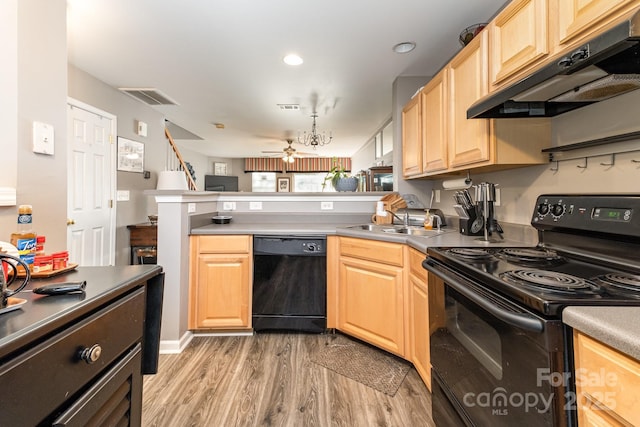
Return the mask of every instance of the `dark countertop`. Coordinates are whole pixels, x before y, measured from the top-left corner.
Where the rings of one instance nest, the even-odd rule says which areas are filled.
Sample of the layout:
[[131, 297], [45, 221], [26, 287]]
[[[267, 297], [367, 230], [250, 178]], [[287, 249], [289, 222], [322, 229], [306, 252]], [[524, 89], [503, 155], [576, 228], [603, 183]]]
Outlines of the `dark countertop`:
[[[72, 321], [89, 313], [133, 289], [142, 283], [162, 272], [162, 267], [155, 265], [131, 265], [133, 266], [81, 267], [68, 273], [45, 279], [33, 279], [23, 291], [13, 296], [28, 301], [19, 308], [0, 315], [0, 361], [9, 354], [48, 335]], [[38, 295], [28, 291], [36, 287], [52, 283], [82, 280], [87, 282], [85, 293], [53, 296]]]

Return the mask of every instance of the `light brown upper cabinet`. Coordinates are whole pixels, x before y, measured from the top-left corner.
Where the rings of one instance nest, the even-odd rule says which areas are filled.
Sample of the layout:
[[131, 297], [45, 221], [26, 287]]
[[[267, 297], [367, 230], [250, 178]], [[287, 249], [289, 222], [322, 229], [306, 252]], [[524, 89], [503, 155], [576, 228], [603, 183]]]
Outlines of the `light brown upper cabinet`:
[[425, 86], [421, 93], [423, 141], [422, 148], [422, 171], [426, 173], [432, 173], [446, 170], [448, 166], [447, 119], [446, 108], [447, 110], [447, 75], [446, 70], [442, 70]]
[[490, 91], [500, 88], [505, 83], [513, 80], [513, 78], [524, 74], [547, 57], [549, 53], [548, 21], [547, 17], [548, 5], [548, 0], [513, 0], [504, 10], [500, 12], [487, 28], [490, 40], [490, 72]]
[[549, 21], [551, 25], [555, 49], [553, 53], [558, 53], [586, 41], [602, 30], [615, 24], [624, 16], [640, 6], [638, 0], [583, 0], [579, 1], [557, 0], [549, 0], [551, 7]]
[[470, 165], [474, 163], [488, 161], [490, 157], [489, 120], [479, 119], [468, 120], [466, 113], [469, 106], [488, 93], [488, 80], [487, 76], [488, 64], [487, 44], [488, 40], [487, 31], [481, 31], [461, 52], [452, 59], [447, 68], [449, 86], [448, 103], [448, 139], [450, 166], [453, 168]]
[[404, 107], [402, 113], [402, 123], [403, 177], [407, 178], [422, 174], [422, 143], [421, 104], [421, 94], [416, 94]]

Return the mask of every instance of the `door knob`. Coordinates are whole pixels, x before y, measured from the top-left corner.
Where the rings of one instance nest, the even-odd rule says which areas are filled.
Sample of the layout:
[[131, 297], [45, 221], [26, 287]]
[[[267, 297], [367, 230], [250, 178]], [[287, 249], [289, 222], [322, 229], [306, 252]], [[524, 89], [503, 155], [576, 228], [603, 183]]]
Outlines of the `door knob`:
[[67, 225], [74, 225], [75, 223], [76, 222], [72, 219], [69, 219], [68, 217], [67, 221]]

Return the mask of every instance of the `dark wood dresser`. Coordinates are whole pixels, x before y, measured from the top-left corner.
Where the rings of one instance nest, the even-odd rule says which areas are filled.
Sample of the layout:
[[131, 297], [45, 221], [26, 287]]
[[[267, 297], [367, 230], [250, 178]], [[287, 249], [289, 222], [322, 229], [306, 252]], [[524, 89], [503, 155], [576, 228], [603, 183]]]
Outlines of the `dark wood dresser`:
[[0, 315], [0, 393], [1, 397], [0, 426], [24, 426], [53, 425], [57, 426], [114, 425], [140, 426], [141, 422], [142, 396], [142, 375], [157, 373], [164, 274], [161, 267], [152, 264], [120, 267], [82, 267], [72, 272], [47, 279], [32, 280], [27, 289], [55, 282], [87, 280], [86, 293], [51, 296], [36, 295], [30, 292], [22, 292], [14, 295], [26, 301], [20, 308]]
[[130, 264], [155, 264], [157, 259], [156, 255], [157, 245], [157, 225], [149, 223], [140, 223], [142, 224], [127, 225], [130, 235], [130, 241], [131, 255]]

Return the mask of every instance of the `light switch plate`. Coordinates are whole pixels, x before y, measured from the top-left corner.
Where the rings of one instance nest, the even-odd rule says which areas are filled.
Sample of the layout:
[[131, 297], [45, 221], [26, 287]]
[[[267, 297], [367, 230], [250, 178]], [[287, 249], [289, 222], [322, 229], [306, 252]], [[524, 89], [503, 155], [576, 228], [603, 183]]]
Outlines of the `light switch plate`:
[[188, 213], [195, 213], [196, 211], [196, 204], [194, 203], [188, 203], [187, 208], [188, 206]]
[[50, 155], [54, 155], [54, 127], [51, 125], [39, 122], [33, 121], [33, 152], [43, 154]]
[[119, 201], [129, 201], [130, 199], [130, 191], [128, 190], [118, 190], [116, 193], [116, 200]]

